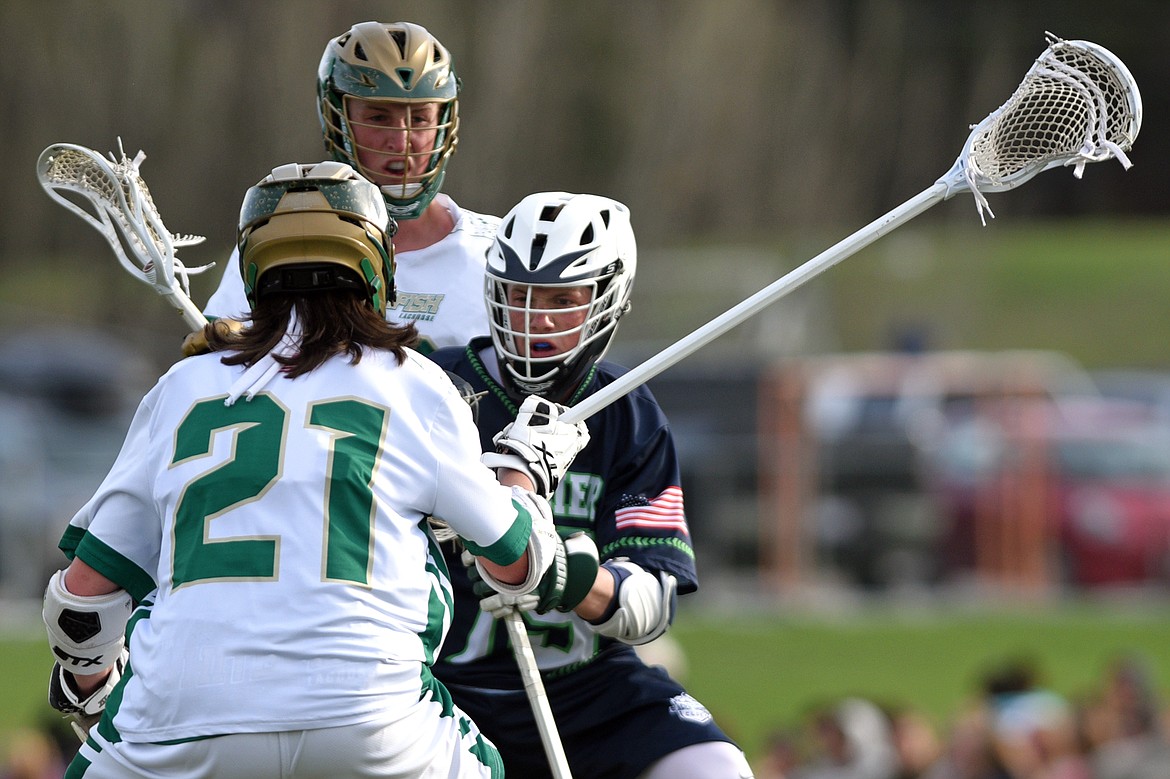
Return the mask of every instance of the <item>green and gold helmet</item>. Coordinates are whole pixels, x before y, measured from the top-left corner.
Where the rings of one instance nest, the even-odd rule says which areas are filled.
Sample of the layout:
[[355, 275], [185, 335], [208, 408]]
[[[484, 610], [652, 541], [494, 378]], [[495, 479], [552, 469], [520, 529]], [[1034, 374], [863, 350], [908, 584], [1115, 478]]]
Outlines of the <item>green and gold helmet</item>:
[[[447, 162], [457, 145], [459, 84], [448, 50], [422, 26], [406, 22], [384, 23], [363, 21], [327, 44], [318, 69], [318, 112], [327, 152], [336, 160], [350, 165], [381, 187], [391, 217], [401, 220], [417, 218], [440, 190]], [[365, 125], [373, 128], [390, 127], [406, 133], [434, 135], [434, 141], [417, 150], [408, 143], [393, 152], [367, 145], [360, 151], [396, 157], [393, 162], [370, 170], [359, 161], [359, 145], [354, 133], [353, 104], [361, 101], [384, 104], [387, 111], [396, 110], [404, 117], [370, 119]], [[430, 102], [438, 105], [437, 119], [412, 126], [416, 108]]]
[[246, 193], [240, 212], [238, 242], [241, 271], [247, 298], [253, 309], [258, 299], [273, 293], [303, 293], [342, 289], [361, 290], [381, 316], [395, 297], [392, 237], [397, 225], [389, 217], [379, 189], [347, 165], [332, 160], [315, 164], [292, 163], [278, 167]]

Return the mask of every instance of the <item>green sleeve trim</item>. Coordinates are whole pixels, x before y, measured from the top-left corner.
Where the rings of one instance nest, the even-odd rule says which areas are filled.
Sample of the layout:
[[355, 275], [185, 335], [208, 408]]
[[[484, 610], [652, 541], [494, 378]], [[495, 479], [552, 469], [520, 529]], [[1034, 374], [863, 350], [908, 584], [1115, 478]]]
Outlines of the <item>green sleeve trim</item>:
[[78, 527], [73, 525], [69, 525], [63, 534], [58, 546], [65, 554], [70, 561], [76, 556], [76, 550], [87, 531], [83, 528]]
[[649, 538], [641, 537], [635, 538], [625, 537], [607, 545], [600, 551], [600, 555], [603, 560], [608, 558], [623, 549], [644, 549], [652, 547], [669, 546], [684, 553], [693, 560], [695, 555], [691, 546], [683, 540], [676, 538]]
[[519, 560], [526, 550], [531, 533], [532, 523], [532, 517], [522, 504], [513, 499], [513, 505], [517, 512], [517, 517], [508, 531], [498, 540], [489, 546], [483, 547], [465, 538], [465, 545], [472, 554], [483, 557], [499, 565], [509, 565]]
[[106, 578], [123, 587], [137, 602], [141, 602], [157, 586], [152, 576], [133, 562], [96, 538], [91, 534], [86, 534], [75, 546], [75, 556], [80, 559]]
[[[82, 754], [75, 754], [68, 767], [64, 775], [64, 779], [82, 779], [92, 763]], [[91, 738], [86, 743], [93, 749], [98, 752], [102, 751], [100, 746]]]

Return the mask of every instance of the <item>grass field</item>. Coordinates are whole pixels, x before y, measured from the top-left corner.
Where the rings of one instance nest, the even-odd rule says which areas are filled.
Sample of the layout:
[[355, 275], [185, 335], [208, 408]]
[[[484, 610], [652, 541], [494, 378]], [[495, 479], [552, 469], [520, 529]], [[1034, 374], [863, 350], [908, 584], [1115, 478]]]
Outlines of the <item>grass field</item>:
[[1097, 690], [1108, 661], [1121, 652], [1139, 652], [1149, 662], [1161, 691], [1170, 691], [1170, 615], [1163, 609], [1099, 605], [1011, 611], [930, 609], [926, 611], [877, 608], [837, 617], [730, 615], [724, 618], [682, 615], [672, 633], [687, 654], [686, 684], [740, 740], [750, 756], [758, 755], [770, 730], [800, 725], [810, 708], [846, 695], [862, 695], [895, 707], [907, 707], [925, 714], [941, 731], [976, 696], [981, 675], [994, 664], [1017, 657], [1031, 658], [1049, 687], [1075, 699]]
[[[1147, 659], [1164, 694], [1170, 692], [1170, 611], [1164, 603], [1133, 607], [1105, 604], [1010, 610], [924, 608], [911, 611], [883, 605], [831, 616], [807, 614], [719, 614], [684, 608], [671, 634], [685, 654], [682, 676], [691, 692], [711, 709], [726, 728], [739, 738], [751, 757], [757, 757], [770, 730], [782, 726], [799, 726], [811, 707], [847, 695], [863, 695], [891, 705], [909, 707], [926, 714], [941, 730], [975, 696], [980, 675], [994, 662], [1022, 655], [1034, 660], [1049, 687], [1076, 699], [1097, 689], [1107, 662], [1118, 652], [1137, 651]], [[6, 670], [5, 706], [0, 707], [0, 739], [4, 740], [15, 728], [45, 719], [47, 648], [37, 632], [0, 640], [0, 662]]]

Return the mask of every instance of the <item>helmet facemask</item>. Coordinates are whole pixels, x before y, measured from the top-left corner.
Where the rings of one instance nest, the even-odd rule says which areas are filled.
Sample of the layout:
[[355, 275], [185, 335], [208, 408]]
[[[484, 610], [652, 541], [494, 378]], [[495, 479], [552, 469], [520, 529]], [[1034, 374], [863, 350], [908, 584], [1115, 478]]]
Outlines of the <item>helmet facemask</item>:
[[[585, 284], [527, 286], [489, 278], [487, 296], [493, 340], [503, 368], [510, 380], [525, 394], [537, 394], [555, 399], [567, 390], [574, 389], [587, 371], [606, 351], [622, 311], [616, 310], [614, 288], [605, 278]], [[575, 295], [579, 289], [585, 292], [584, 301], [576, 305], [549, 305], [548, 301], [562, 291]]]

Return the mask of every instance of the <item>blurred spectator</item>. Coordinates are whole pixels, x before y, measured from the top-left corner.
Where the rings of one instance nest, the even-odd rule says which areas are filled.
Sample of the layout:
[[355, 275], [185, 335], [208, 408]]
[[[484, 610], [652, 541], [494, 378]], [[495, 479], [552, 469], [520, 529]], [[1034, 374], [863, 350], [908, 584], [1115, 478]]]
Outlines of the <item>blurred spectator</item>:
[[901, 708], [891, 712], [890, 717], [893, 729], [894, 746], [897, 753], [899, 766], [898, 779], [919, 779], [929, 767], [937, 762], [942, 753], [943, 746], [934, 725], [921, 713], [911, 709]]
[[948, 735], [942, 755], [936, 762], [923, 772], [920, 779], [1013, 779], [1002, 765], [996, 752], [994, 738], [986, 708], [978, 707], [959, 716]]
[[818, 752], [810, 762], [792, 773], [792, 779], [897, 779], [899, 772], [898, 758], [892, 724], [886, 713], [876, 704], [860, 698], [847, 698], [834, 706], [815, 714], [812, 724]]
[[13, 732], [7, 740], [3, 763], [0, 767], [0, 779], [60, 779], [64, 775], [65, 763], [57, 742], [50, 733], [43, 729], [23, 728]]
[[755, 779], [792, 779], [802, 762], [801, 738], [798, 732], [789, 728], [778, 728], [769, 733], [765, 741], [763, 756], [754, 767]]
[[1092, 779], [1088, 763], [1083, 755], [1074, 710], [1067, 699], [1039, 685], [1037, 672], [1030, 661], [1018, 659], [1010, 661], [985, 676], [984, 683], [985, 700], [989, 708], [990, 720], [996, 753], [1007, 772], [1014, 779]]
[[894, 707], [885, 709], [858, 697], [814, 709], [807, 719], [807, 733], [779, 727], [768, 736], [756, 767], [756, 779], [1170, 779], [1170, 709], [1163, 707], [1151, 670], [1142, 657], [1129, 651], [1110, 659], [1098, 690], [1084, 700], [1074, 702], [1043, 686], [1035, 664], [1026, 658], [1010, 658], [988, 669], [979, 680], [978, 694], [969, 707], [957, 714], [942, 738], [920, 712]]
[[1131, 654], [1115, 658], [1108, 667], [1099, 703], [1090, 715], [1092, 723], [1091, 732], [1093, 779], [1166, 779], [1170, 774], [1170, 745], [1161, 726], [1161, 706], [1148, 668], [1142, 658]]

